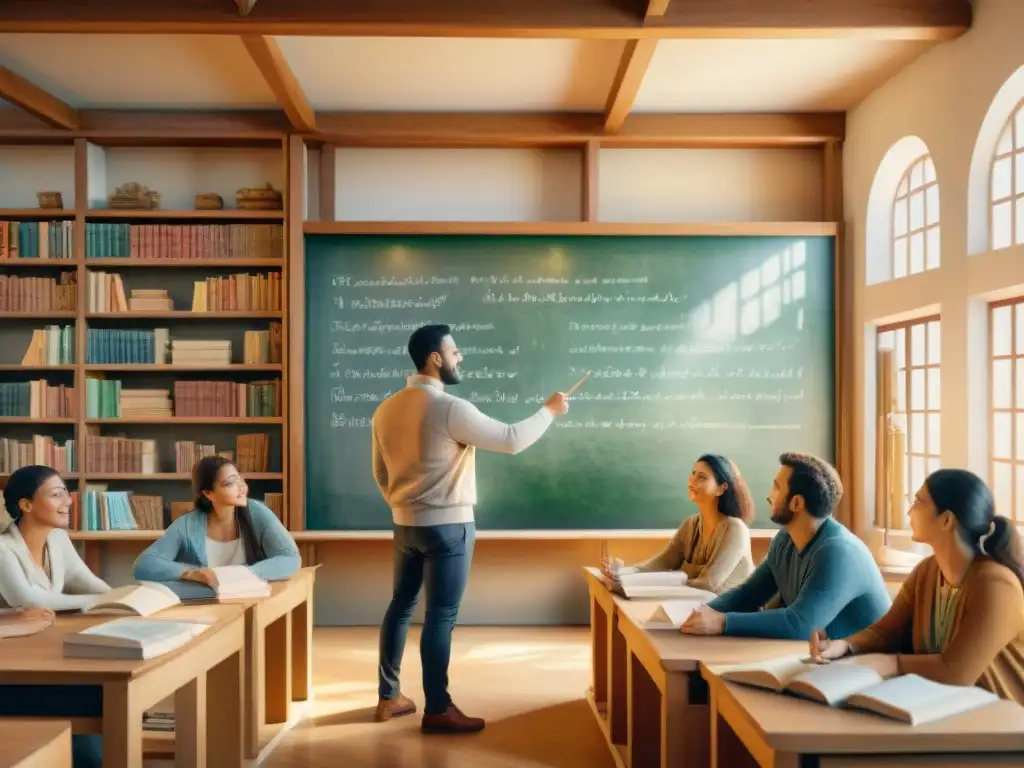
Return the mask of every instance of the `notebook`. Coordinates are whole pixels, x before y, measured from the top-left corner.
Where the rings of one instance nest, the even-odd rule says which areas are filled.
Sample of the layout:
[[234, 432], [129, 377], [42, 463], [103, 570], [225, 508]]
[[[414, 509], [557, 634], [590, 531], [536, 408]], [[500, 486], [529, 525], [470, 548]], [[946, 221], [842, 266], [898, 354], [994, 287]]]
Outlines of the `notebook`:
[[197, 622], [183, 622], [148, 618], [132, 617], [114, 619], [65, 636], [63, 648], [64, 657], [130, 660], [142, 660], [155, 658], [178, 648], [208, 629], [210, 625]]

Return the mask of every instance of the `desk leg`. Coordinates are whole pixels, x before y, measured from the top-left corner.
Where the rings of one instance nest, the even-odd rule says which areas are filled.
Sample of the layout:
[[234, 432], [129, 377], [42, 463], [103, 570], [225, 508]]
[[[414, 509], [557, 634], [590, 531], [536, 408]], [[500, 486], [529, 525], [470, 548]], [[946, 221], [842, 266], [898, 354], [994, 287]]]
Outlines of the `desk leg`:
[[627, 751], [630, 768], [661, 768], [662, 723], [661, 714], [661, 694], [655, 682], [638, 659], [631, 652], [627, 674], [629, 698]]
[[608, 685], [609, 659], [608, 655], [609, 641], [608, 627], [609, 619], [608, 614], [596, 598], [591, 597], [591, 627], [592, 649], [592, 689], [593, 697], [599, 708], [608, 704]]
[[312, 590], [311, 585], [306, 600], [292, 610], [291, 629], [292, 657], [291, 668], [292, 701], [309, 701], [312, 697], [312, 651], [313, 619]]
[[628, 733], [628, 724], [627, 720], [629, 691], [627, 678], [628, 672], [629, 651], [626, 640], [620, 629], [618, 616], [614, 615], [611, 624], [611, 652], [609, 660], [609, 705], [608, 709], [609, 727], [612, 743], [618, 745], [627, 745]]
[[[206, 694], [206, 709], [214, 719], [215, 727], [207, 736], [207, 765], [216, 768], [241, 768], [243, 761], [243, 731], [245, 659], [242, 652], [236, 652], [223, 661], [207, 673]], [[135, 720], [141, 724], [141, 715]], [[103, 768], [107, 768], [106, 760]]]
[[690, 677], [701, 673], [695, 671], [689, 673], [675, 672], [666, 674], [660, 704], [661, 767], [668, 768], [698, 767], [705, 768], [710, 764], [708, 737], [709, 707], [705, 704], [691, 702]]
[[265, 672], [266, 676], [266, 723], [271, 724], [287, 723], [292, 696], [292, 674], [291, 670], [292, 650], [292, 615], [289, 611], [267, 627], [266, 632]]
[[[711, 721], [710, 725], [711, 751], [711, 768], [758, 768], [759, 764], [750, 753], [732, 728], [720, 713], [717, 700], [718, 694], [712, 689], [711, 696]], [[760, 768], [774, 768], [770, 764]]]
[[204, 673], [183, 686], [176, 692], [174, 701], [175, 713], [175, 768], [206, 768], [207, 746], [207, 685], [206, 674]]
[[142, 719], [143, 713], [132, 700], [132, 682], [104, 683], [103, 690], [103, 713], [102, 720], [103, 754], [102, 765], [106, 768], [142, 768]]

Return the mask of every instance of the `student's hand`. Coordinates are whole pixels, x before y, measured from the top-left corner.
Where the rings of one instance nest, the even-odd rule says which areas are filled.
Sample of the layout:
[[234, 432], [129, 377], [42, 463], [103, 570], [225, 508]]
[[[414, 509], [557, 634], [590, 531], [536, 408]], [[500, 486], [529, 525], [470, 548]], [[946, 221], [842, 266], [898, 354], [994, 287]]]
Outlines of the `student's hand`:
[[610, 582], [618, 582], [619, 580], [616, 570], [613, 570], [610, 562], [602, 562], [599, 567], [601, 575]]
[[818, 629], [811, 633], [810, 642], [810, 656], [815, 663], [824, 664], [847, 655], [852, 651], [849, 645], [845, 640], [830, 640], [824, 630]]
[[849, 662], [874, 669], [884, 680], [899, 675], [899, 669], [897, 656], [888, 654], [872, 653], [853, 657]]
[[180, 577], [181, 580], [193, 581], [204, 584], [215, 589], [218, 582], [215, 574], [211, 568], [198, 568], [186, 571]]
[[713, 636], [723, 634], [725, 627], [725, 615], [706, 606], [702, 606], [693, 611], [680, 628], [680, 632], [685, 634]]
[[560, 392], [556, 392], [549, 397], [544, 406], [553, 416], [564, 416], [568, 411], [568, 400], [564, 394]]
[[55, 621], [56, 615], [54, 611], [48, 608], [41, 607], [37, 608], [22, 609], [17, 614], [22, 618], [30, 620], [45, 620], [49, 626]]

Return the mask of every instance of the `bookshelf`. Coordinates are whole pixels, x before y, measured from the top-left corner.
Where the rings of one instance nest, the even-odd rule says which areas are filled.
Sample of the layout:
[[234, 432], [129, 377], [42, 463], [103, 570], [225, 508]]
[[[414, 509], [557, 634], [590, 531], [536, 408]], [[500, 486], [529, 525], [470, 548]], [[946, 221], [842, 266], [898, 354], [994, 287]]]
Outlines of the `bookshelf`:
[[[176, 442], [190, 442], [232, 451], [238, 463], [240, 446], [256, 444], [265, 435], [267, 461], [244, 472], [252, 497], [262, 500], [269, 492], [287, 498], [288, 435], [287, 376], [288, 217], [285, 207], [272, 210], [237, 209], [236, 190], [268, 185], [287, 195], [287, 138], [283, 135], [212, 136], [207, 145], [194, 134], [182, 139], [154, 134], [90, 139], [72, 136], [55, 146], [50, 133], [0, 146], [0, 173], [16, 181], [0, 190], [0, 222], [17, 222], [47, 233], [49, 258], [0, 258], [0, 280], [25, 280], [17, 309], [0, 303], [0, 386], [40, 380], [74, 390], [72, 415], [35, 417], [0, 415], [0, 439], [29, 442], [38, 434], [74, 447], [69, 469], [62, 473], [72, 491], [95, 487], [162, 497], [166, 526], [171, 503], [191, 500], [190, 475], [177, 460]], [[22, 362], [34, 331], [53, 325], [71, 327], [66, 358]], [[160, 530], [72, 530], [71, 537], [84, 543], [88, 560], [105, 542], [151, 542]], [[137, 182], [160, 193], [160, 206], [152, 211], [108, 208], [108, 197], [127, 182]], [[153, 415], [146, 397], [141, 410], [108, 416], [112, 403], [130, 404], [123, 391], [169, 392], [174, 403], [173, 415]], [[73, 309], [26, 306], [26, 301], [39, 301], [44, 279], [57, 282], [63, 272], [73, 295]], [[175, 365], [188, 350], [176, 349], [161, 363], [154, 352], [164, 338], [205, 346]], [[155, 447], [155, 462], [136, 454], [116, 457], [119, 436]], [[262, 332], [263, 347], [274, 323], [278, 353], [272, 360], [255, 355], [255, 332]], [[195, 194], [218, 193], [225, 203], [222, 210], [194, 210]], [[37, 191], [60, 191], [64, 209], [38, 209]], [[116, 394], [102, 402], [88, 392], [105, 388]], [[86, 383], [90, 380], [120, 381], [120, 387]], [[0, 414], [9, 412], [14, 403], [0, 400]], [[230, 341], [230, 357], [222, 343], [215, 358], [216, 342]], [[61, 248], [53, 250], [58, 227]], [[185, 411], [220, 415], [177, 415]], [[0, 487], [7, 478], [0, 463]], [[288, 510], [285, 504], [281, 516], [288, 525]]]

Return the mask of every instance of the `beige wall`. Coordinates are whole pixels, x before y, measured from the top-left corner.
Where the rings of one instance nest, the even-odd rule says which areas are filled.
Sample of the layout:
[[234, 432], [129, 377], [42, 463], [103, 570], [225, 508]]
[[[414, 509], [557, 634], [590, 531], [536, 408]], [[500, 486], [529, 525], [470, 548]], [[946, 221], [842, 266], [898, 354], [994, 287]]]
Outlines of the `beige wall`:
[[[865, 501], [860, 513], [862, 522], [873, 519], [874, 364], [875, 326], [883, 322], [941, 311], [941, 465], [966, 467], [988, 477], [987, 337], [987, 299], [1024, 292], [1024, 246], [987, 254], [989, 164], [1000, 130], [1015, 104], [1024, 96], [1024, 3], [1019, 0], [977, 0], [974, 26], [967, 35], [934, 48], [880, 88], [849, 114], [844, 154], [845, 208], [849, 226], [848, 252], [856, 259], [855, 306], [855, 366], [856, 394], [854, 475]], [[891, 204], [900, 175], [924, 149], [932, 154], [941, 191], [941, 267], [935, 271], [890, 281], [888, 236]]]

